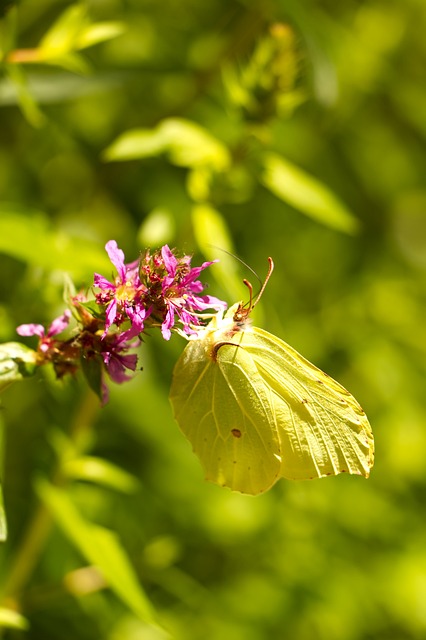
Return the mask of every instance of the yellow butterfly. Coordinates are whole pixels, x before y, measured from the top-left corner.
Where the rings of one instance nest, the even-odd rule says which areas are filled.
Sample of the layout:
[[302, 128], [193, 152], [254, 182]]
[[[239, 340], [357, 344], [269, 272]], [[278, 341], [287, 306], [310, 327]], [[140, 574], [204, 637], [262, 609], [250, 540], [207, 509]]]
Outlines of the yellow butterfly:
[[175, 367], [170, 395], [175, 417], [181, 429], [190, 442], [204, 469], [207, 480], [240, 492], [253, 495], [266, 491], [281, 477], [289, 479], [312, 479], [346, 472], [367, 477], [374, 462], [374, 439], [368, 419], [355, 398], [341, 385], [308, 361], [282, 340], [259, 328], [250, 325], [249, 314], [259, 299], [272, 272], [273, 264], [271, 258], [269, 273], [255, 303], [251, 302], [251, 284], [245, 281], [250, 290], [250, 303], [247, 308], [241, 303], [236, 304], [224, 315], [220, 312], [187, 345]]

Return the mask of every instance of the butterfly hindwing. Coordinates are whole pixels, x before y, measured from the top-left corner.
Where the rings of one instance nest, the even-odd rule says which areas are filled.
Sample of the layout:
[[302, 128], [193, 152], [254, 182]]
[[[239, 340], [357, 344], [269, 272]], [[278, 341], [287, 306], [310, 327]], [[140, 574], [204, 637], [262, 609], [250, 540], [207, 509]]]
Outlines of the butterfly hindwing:
[[221, 345], [213, 355], [211, 342], [206, 337], [206, 341], [200, 340], [190, 341], [176, 366], [172, 382], [171, 399], [177, 421], [181, 429], [191, 443], [202, 464], [207, 480], [243, 493], [257, 494], [269, 489], [280, 476], [280, 446], [272, 409], [270, 395], [257, 371], [254, 361], [243, 349], [227, 344]]

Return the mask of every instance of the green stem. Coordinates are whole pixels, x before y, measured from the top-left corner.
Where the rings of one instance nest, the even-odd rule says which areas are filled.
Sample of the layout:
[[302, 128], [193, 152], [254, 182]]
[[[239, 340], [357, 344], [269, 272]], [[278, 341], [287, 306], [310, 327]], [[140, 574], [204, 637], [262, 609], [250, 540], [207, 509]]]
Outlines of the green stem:
[[[44, 504], [40, 503], [27, 527], [24, 537], [13, 561], [10, 571], [2, 588], [1, 602], [16, 607], [20, 595], [25, 585], [29, 580], [43, 552], [53, 523], [50, 513]], [[70, 437], [75, 444], [79, 442], [83, 431], [91, 429], [99, 407], [99, 401], [93, 393], [88, 390], [72, 422], [70, 429]], [[63, 485], [66, 481], [62, 473], [60, 462], [53, 474], [52, 483], [58, 486]]]

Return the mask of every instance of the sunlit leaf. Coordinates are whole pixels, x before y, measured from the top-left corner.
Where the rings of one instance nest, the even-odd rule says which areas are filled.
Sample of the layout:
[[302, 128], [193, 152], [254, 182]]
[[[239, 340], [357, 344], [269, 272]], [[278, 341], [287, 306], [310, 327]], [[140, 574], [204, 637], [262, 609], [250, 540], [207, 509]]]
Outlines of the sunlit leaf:
[[162, 153], [167, 153], [172, 163], [180, 166], [191, 167], [207, 165], [219, 170], [224, 170], [229, 164], [229, 153], [225, 145], [215, 138], [205, 129], [199, 125], [184, 119], [173, 118], [165, 120], [153, 129], [132, 129], [120, 135], [104, 152], [104, 158], [108, 161], [117, 160], [121, 161], [133, 159], [158, 156]]
[[82, 4], [73, 4], [64, 11], [43, 37], [40, 43], [40, 48], [45, 59], [50, 58], [58, 58], [72, 51], [75, 47], [81, 32], [87, 23], [87, 8]]
[[235, 251], [231, 234], [226, 221], [219, 211], [208, 205], [195, 205], [192, 210], [192, 219], [194, 235], [201, 252], [205, 255], [208, 260], [220, 259], [211, 273], [231, 298], [240, 298], [247, 294], [242, 284], [242, 280], [239, 274], [238, 260], [235, 256]]
[[343, 232], [350, 233], [355, 233], [359, 225], [356, 219], [332, 191], [321, 182], [287, 160], [277, 154], [269, 153], [264, 156], [264, 172], [262, 176], [262, 181], [265, 186], [278, 197], [303, 213], [321, 223]]
[[165, 208], [154, 208], [146, 217], [139, 228], [138, 235], [138, 242], [141, 247], [154, 247], [166, 244], [173, 239], [175, 231], [175, 220], [172, 212]]
[[51, 226], [46, 216], [41, 213], [35, 213], [26, 215], [17, 212], [3, 211], [0, 214], [0, 252], [6, 254], [35, 266], [39, 266], [51, 271], [58, 270], [66, 271], [74, 278], [89, 278], [94, 271], [101, 271], [110, 267], [109, 263], [105, 253], [100, 245], [87, 239], [64, 234], [54, 230]]
[[121, 22], [103, 22], [101, 23], [97, 23], [87, 26], [80, 34], [77, 41], [77, 48], [80, 49], [86, 48], [122, 35], [126, 29], [126, 25]]
[[151, 624], [155, 624], [155, 617], [153, 609], [143, 590], [124, 550], [116, 535], [111, 531], [89, 522], [82, 516], [65, 491], [54, 487], [47, 482], [40, 480], [37, 484], [37, 489], [40, 496], [65, 534], [78, 549], [87, 561], [97, 567], [111, 588], [122, 601], [141, 619]]
[[[7, 538], [7, 523], [2, 490], [1, 485], [0, 486], [0, 542], [4, 542]], [[0, 452], [0, 455], [2, 455], [2, 452]], [[0, 621], [1, 623], [1, 616]]]
[[43, 59], [43, 62], [50, 65], [60, 67], [74, 73], [85, 75], [89, 74], [91, 70], [90, 66], [84, 58], [83, 56], [74, 51], [58, 56], [54, 56], [47, 58]]
[[84, 456], [67, 461], [62, 468], [64, 474], [69, 478], [92, 482], [112, 488], [125, 493], [135, 493], [140, 487], [138, 480], [134, 476], [115, 465], [107, 461], [100, 458], [89, 456]]
[[25, 630], [29, 629], [29, 621], [16, 611], [11, 609], [1, 607], [0, 610], [0, 628], [7, 628]]

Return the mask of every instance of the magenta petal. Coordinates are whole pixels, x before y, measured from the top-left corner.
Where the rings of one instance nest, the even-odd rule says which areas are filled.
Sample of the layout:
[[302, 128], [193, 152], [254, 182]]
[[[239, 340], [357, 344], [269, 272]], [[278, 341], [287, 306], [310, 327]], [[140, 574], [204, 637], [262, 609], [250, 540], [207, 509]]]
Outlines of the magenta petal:
[[39, 324], [21, 324], [16, 329], [17, 333], [22, 336], [31, 336], [36, 335], [42, 339], [45, 335], [45, 331], [43, 326]]
[[112, 263], [116, 268], [122, 282], [125, 282], [125, 277], [126, 271], [124, 261], [124, 252], [118, 248], [118, 246], [115, 240], [111, 240], [104, 246]]
[[204, 310], [210, 308], [218, 310], [223, 310], [227, 308], [227, 303], [213, 296], [207, 295], [195, 298], [199, 306], [197, 308], [200, 310]]
[[192, 268], [188, 274], [183, 278], [181, 284], [184, 286], [194, 281], [200, 274], [203, 270], [215, 263], [219, 261], [217, 260], [213, 260], [215, 261], [204, 262], [200, 267], [196, 267]]
[[103, 381], [102, 380], [101, 389], [101, 402], [102, 406], [104, 406], [108, 403], [109, 399], [109, 390], [105, 382]]
[[165, 320], [163, 321], [161, 329], [163, 337], [165, 340], [169, 340], [171, 336], [171, 328], [173, 327], [174, 323], [174, 309], [170, 306], [169, 305], [167, 312]]
[[106, 310], [106, 320], [105, 327], [106, 325], [106, 330], [112, 325], [116, 317], [117, 313], [117, 302], [115, 298], [114, 298], [109, 304]]
[[94, 286], [98, 287], [102, 289], [111, 289], [115, 290], [115, 285], [110, 282], [103, 276], [95, 272], [94, 277]]
[[48, 337], [61, 333], [68, 325], [71, 317], [71, 313], [69, 310], [65, 310], [63, 315], [55, 319], [51, 324], [49, 328], [47, 333]]
[[134, 365], [133, 370], [136, 368], [137, 356], [135, 356], [136, 360], [135, 362], [129, 362], [125, 364], [121, 362], [121, 358], [133, 358], [130, 354], [129, 356], [124, 356], [119, 359], [115, 357], [112, 357], [107, 366], [108, 373], [112, 380], [117, 383], [121, 383], [130, 380], [132, 376], [126, 375], [125, 371], [125, 367], [132, 368], [130, 364]]
[[178, 261], [168, 246], [169, 245], [164, 245], [161, 250], [162, 257], [168, 274], [173, 278], [175, 277]]

